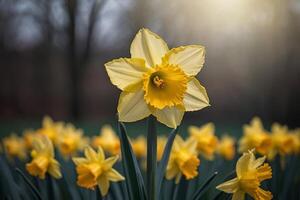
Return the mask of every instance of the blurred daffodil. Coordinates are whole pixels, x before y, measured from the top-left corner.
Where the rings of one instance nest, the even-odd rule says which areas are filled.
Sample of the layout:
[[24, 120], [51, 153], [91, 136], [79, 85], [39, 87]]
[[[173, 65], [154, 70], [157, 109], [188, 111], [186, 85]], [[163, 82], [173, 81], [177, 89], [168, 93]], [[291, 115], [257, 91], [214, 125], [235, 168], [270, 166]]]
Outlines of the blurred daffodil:
[[292, 154], [294, 149], [294, 140], [291, 134], [290, 134], [287, 126], [283, 126], [277, 123], [274, 123], [271, 128], [271, 133], [272, 145], [271, 150], [270, 150], [268, 155], [268, 159], [273, 160], [278, 153], [282, 158], [287, 155]]
[[269, 200], [273, 198], [271, 192], [263, 190], [260, 186], [262, 181], [272, 178], [272, 170], [268, 163], [264, 163], [266, 156], [256, 159], [252, 151], [243, 154], [239, 159], [236, 165], [236, 171], [237, 177], [233, 179], [221, 184], [217, 186], [217, 190], [218, 189], [227, 193], [233, 193], [232, 200], [244, 200], [246, 193], [256, 200]]
[[178, 47], [170, 50], [167, 45], [159, 36], [147, 29], [141, 29], [136, 35], [132, 42], [130, 50], [131, 58], [122, 58], [113, 60], [105, 64], [106, 69], [112, 83], [122, 90], [119, 101], [118, 108], [119, 121], [127, 122], [131, 122], [143, 119], [151, 114], [155, 116], [160, 122], [172, 128], [177, 127], [181, 122], [185, 111], [194, 111], [199, 110], [209, 105], [209, 100], [205, 89], [195, 77], [199, 73], [203, 66], [205, 58], [205, 47], [198, 45], [194, 45]]
[[185, 141], [178, 135], [177, 135], [174, 141], [172, 149], [168, 163], [166, 171], [166, 178], [170, 180], [171, 179], [175, 178], [175, 184], [179, 183], [179, 181], [183, 174], [186, 179], [192, 179], [198, 175], [198, 167], [200, 163], [200, 161], [197, 156], [197, 143], [196, 141], [188, 140], [190, 141]]
[[140, 136], [136, 138], [131, 140], [131, 143], [133, 151], [137, 158], [141, 158], [146, 157], [147, 153], [147, 145], [146, 138], [144, 136]]
[[29, 130], [25, 130], [23, 133], [23, 137], [25, 144], [26, 148], [30, 150], [34, 147], [32, 146], [34, 138], [37, 136], [36, 131], [28, 129]]
[[164, 136], [159, 136], [157, 139], [157, 161], [160, 161], [163, 155], [164, 149], [167, 142], [167, 138]]
[[55, 145], [57, 142], [57, 140], [58, 136], [61, 132], [63, 128], [63, 123], [61, 122], [54, 122], [49, 116], [45, 116], [42, 122], [42, 128], [38, 129], [37, 132], [38, 133], [47, 136]]
[[37, 176], [41, 179], [45, 178], [46, 173], [48, 173], [53, 177], [57, 179], [62, 177], [60, 170], [60, 165], [54, 156], [54, 148], [52, 143], [50, 139], [46, 136], [36, 136], [33, 141], [33, 149], [31, 152], [32, 161], [30, 163], [26, 164], [26, 168], [29, 173], [33, 176]]
[[264, 128], [261, 121], [258, 117], [254, 117], [251, 122], [250, 125], [244, 125], [243, 130], [244, 130], [244, 134], [242, 138], [240, 139], [239, 144], [239, 152], [246, 152], [254, 148], [256, 149], [256, 152], [262, 155], [267, 155], [271, 147], [272, 143], [271, 137], [268, 133]]
[[190, 126], [188, 129], [190, 136], [189, 140], [193, 140], [197, 141], [197, 149], [199, 154], [204, 156], [207, 159], [212, 160], [214, 157], [214, 153], [216, 150], [218, 142], [218, 138], [214, 135], [215, 131], [215, 128], [213, 123], [208, 123], [199, 128], [195, 126]]
[[63, 155], [66, 157], [70, 156], [75, 155], [77, 151], [82, 151], [89, 143], [88, 138], [84, 137], [83, 138], [83, 133], [82, 129], [77, 129], [71, 124], [67, 124], [66, 127], [63, 128], [63, 130], [58, 138], [58, 148], [62, 154]]
[[92, 145], [95, 149], [96, 148], [100, 146], [104, 149], [104, 151], [112, 155], [115, 155], [120, 154], [120, 141], [118, 137], [115, 132], [110, 125], [105, 125], [101, 128], [100, 135], [98, 136], [93, 137], [92, 141]]
[[11, 134], [10, 136], [3, 139], [3, 146], [6, 153], [9, 158], [17, 157], [18, 158], [22, 160], [26, 158], [26, 148], [25, 143], [22, 137], [20, 137], [15, 134]]
[[300, 152], [300, 129], [296, 129], [296, 130], [291, 131], [291, 136], [294, 142], [293, 143], [293, 151], [295, 154], [299, 154]]
[[105, 155], [102, 148], [99, 145], [97, 153], [91, 147], [87, 147], [84, 152], [85, 158], [73, 158], [73, 160], [76, 165], [76, 171], [78, 175], [77, 180], [77, 184], [82, 187], [90, 189], [94, 189], [98, 185], [100, 191], [103, 197], [106, 195], [109, 189], [110, 185], [110, 181], [115, 182], [124, 180], [124, 177], [111, 167], [118, 161], [118, 156], [108, 157], [110, 158], [105, 159]]
[[227, 160], [232, 160], [234, 158], [235, 154], [235, 139], [232, 137], [228, 135], [223, 135], [219, 141], [218, 144], [217, 149], [217, 153], [221, 156]]

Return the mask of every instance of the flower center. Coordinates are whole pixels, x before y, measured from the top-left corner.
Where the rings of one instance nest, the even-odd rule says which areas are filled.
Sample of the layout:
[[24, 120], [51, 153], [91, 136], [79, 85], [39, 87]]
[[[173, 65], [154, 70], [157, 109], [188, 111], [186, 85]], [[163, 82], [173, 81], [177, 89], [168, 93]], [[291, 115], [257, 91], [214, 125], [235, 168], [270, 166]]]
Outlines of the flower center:
[[143, 89], [145, 92], [144, 98], [147, 104], [151, 105], [155, 108], [162, 109], [168, 106], [169, 107], [176, 106], [183, 107], [183, 99], [187, 88], [188, 76], [178, 67], [180, 66], [174, 65], [165, 64], [163, 65], [158, 65], [152, 68], [147, 72], [143, 76]]
[[152, 79], [153, 84], [157, 87], [159, 88], [163, 88], [164, 86], [164, 80], [162, 79], [157, 75]]

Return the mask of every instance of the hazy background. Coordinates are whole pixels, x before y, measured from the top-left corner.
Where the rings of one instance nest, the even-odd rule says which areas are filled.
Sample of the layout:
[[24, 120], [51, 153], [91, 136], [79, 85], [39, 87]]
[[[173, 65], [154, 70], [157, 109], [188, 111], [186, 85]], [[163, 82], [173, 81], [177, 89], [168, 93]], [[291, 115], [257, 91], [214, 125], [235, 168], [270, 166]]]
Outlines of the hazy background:
[[103, 64], [114, 58], [129, 56], [129, 46], [136, 32], [143, 27], [148, 28], [160, 35], [166, 40], [170, 47], [192, 44], [203, 44], [207, 50], [206, 64], [198, 77], [208, 91], [212, 106], [201, 111], [187, 114], [185, 120], [209, 121], [240, 124], [248, 121], [254, 115], [260, 115], [266, 122], [277, 121], [294, 127], [300, 125], [300, 0], [167, 0], [163, 1], [133, 0], [0, 0], [0, 121], [4, 123], [19, 120], [39, 120], [43, 115], [48, 114], [56, 119], [98, 122], [115, 118], [119, 90], [110, 83]]

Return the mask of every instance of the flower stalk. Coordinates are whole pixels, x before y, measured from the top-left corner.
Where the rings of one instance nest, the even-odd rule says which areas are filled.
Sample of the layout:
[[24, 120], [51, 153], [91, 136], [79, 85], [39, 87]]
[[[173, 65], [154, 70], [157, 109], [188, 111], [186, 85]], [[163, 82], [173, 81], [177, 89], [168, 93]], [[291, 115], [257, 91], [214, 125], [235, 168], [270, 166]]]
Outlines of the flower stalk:
[[157, 157], [157, 134], [156, 129], [155, 120], [153, 116], [148, 117], [148, 124], [147, 143], [147, 191], [148, 199], [151, 200], [155, 200], [156, 198], [156, 190], [155, 186], [156, 180]]

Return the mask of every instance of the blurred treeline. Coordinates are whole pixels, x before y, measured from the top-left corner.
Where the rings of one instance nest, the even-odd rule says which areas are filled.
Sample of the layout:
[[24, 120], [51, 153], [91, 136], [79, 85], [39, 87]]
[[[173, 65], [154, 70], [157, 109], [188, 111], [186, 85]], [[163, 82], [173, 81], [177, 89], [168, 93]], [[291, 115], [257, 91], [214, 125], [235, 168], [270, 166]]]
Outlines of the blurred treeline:
[[146, 27], [162, 36], [171, 47], [190, 44], [201, 44], [207, 47], [207, 57], [205, 67], [198, 77], [206, 88], [210, 97], [212, 106], [202, 112], [188, 114], [187, 118], [209, 121], [247, 121], [254, 115], [259, 115], [266, 121], [278, 121], [293, 126], [299, 125], [300, 103], [300, 0], [294, 0], [227, 0], [167, 0], [163, 1], [155, 0], [150, 1], [144, 0], [0, 0], [0, 120], [21, 119], [36, 119], [47, 113], [57, 119], [71, 119], [88, 120], [115, 117], [119, 91], [111, 85], [105, 72], [103, 64], [111, 59], [129, 56], [129, 47], [132, 39], [139, 28]]

